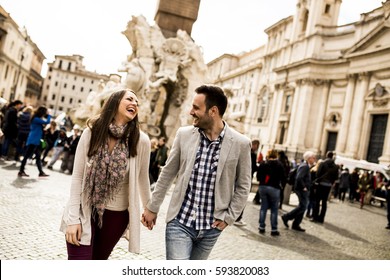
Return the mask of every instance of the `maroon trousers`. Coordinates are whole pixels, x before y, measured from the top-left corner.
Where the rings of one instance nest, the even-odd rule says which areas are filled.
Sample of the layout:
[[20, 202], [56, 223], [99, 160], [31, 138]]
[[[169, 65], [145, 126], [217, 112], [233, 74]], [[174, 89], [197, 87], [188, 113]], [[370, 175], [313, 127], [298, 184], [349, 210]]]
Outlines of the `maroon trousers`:
[[126, 229], [129, 222], [129, 215], [128, 210], [122, 211], [115, 211], [105, 210], [103, 216], [103, 221], [102, 228], [99, 228], [97, 224], [97, 216], [91, 220], [92, 226], [92, 234], [91, 245], [83, 245], [77, 246], [67, 242], [68, 260], [107, 260], [115, 246], [116, 245]]

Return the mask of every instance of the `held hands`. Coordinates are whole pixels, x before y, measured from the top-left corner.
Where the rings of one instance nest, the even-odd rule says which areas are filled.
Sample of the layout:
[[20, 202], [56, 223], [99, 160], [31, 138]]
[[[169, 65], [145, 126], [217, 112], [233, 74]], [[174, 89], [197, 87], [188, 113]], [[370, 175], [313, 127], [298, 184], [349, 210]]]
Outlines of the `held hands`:
[[212, 225], [213, 228], [216, 228], [222, 231], [229, 225], [225, 222], [221, 220], [216, 220]]
[[81, 238], [81, 235], [82, 231], [81, 224], [78, 224], [74, 225], [68, 225], [66, 231], [65, 237], [67, 242], [74, 245], [79, 246], [80, 246], [79, 240], [80, 242]]
[[151, 231], [156, 223], [157, 215], [157, 213], [151, 212], [149, 209], [145, 208], [141, 218], [141, 223]]

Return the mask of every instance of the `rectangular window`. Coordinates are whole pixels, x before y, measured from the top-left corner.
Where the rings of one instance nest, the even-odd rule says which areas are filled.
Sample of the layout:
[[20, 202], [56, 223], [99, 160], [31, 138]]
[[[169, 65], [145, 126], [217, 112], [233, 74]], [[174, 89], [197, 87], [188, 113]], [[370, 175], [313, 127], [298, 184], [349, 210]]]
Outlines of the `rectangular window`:
[[52, 100], [55, 100], [56, 99], [56, 95], [54, 93], [52, 96]]
[[287, 95], [285, 101], [284, 112], [286, 113], [290, 112], [292, 97], [291, 95]]
[[69, 100], [69, 104], [72, 104], [73, 100], [73, 98], [70, 98]]
[[8, 66], [7, 64], [5, 72], [5, 76], [4, 79], [7, 79], [8, 72], [9, 68], [9, 64]]
[[326, 4], [325, 7], [324, 13], [327, 14], [331, 13], [330, 12], [331, 5], [330, 4]]
[[61, 98], [61, 102], [64, 102], [65, 98], [63, 95]]

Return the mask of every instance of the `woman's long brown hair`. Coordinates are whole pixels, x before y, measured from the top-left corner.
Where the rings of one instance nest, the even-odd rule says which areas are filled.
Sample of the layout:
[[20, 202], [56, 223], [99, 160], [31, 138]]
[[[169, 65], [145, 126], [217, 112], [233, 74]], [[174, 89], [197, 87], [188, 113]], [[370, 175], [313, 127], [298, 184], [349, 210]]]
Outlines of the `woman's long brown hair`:
[[[101, 110], [100, 114], [92, 118], [87, 120], [87, 125], [91, 130], [92, 134], [91, 136], [90, 145], [88, 153], [88, 157], [90, 157], [98, 151], [99, 147], [103, 147], [108, 139], [109, 135], [109, 126], [112, 122], [118, 110], [119, 105], [125, 93], [129, 91], [133, 92], [135, 94], [132, 90], [125, 89], [123, 90], [117, 91], [111, 94], [109, 98], [105, 102]], [[138, 115], [136, 115], [134, 119], [129, 122], [123, 136], [121, 140], [127, 143], [129, 154], [129, 156], [135, 157], [137, 154], [137, 146], [140, 136], [140, 131], [139, 126]]]

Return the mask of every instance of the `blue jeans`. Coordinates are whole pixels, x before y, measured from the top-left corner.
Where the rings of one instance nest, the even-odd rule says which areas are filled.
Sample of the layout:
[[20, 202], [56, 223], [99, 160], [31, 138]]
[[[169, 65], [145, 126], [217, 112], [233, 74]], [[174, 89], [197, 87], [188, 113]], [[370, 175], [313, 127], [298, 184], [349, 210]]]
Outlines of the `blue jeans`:
[[270, 208], [271, 212], [270, 220], [271, 222], [271, 230], [273, 231], [277, 231], [278, 223], [278, 209], [280, 198], [280, 189], [271, 186], [261, 185], [259, 188], [260, 193], [260, 197], [262, 202], [260, 210], [259, 227], [259, 229], [263, 230], [266, 226], [265, 224], [266, 216], [268, 208]]
[[297, 190], [295, 192], [298, 198], [299, 202], [298, 206], [285, 215], [288, 221], [289, 220], [294, 220], [292, 226], [293, 227], [299, 227], [304, 215], [305, 210], [306, 211], [309, 201], [309, 191]]
[[204, 230], [195, 230], [194, 228], [188, 227], [182, 224], [176, 219], [174, 219], [167, 224], [166, 229], [166, 260], [206, 260], [222, 231], [215, 228]]

